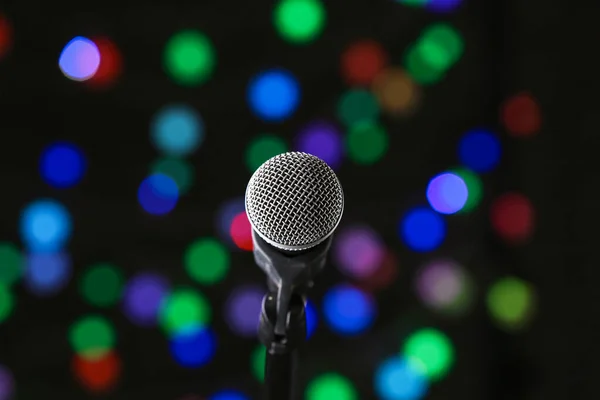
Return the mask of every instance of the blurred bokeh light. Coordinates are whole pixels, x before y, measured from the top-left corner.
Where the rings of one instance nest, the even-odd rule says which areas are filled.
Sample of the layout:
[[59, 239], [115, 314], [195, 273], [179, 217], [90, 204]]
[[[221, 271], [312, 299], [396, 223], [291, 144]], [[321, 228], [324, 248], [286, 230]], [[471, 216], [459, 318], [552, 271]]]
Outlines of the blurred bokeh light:
[[252, 173], [266, 161], [271, 158], [279, 154], [287, 152], [288, 147], [285, 141], [281, 138], [277, 136], [268, 134], [264, 134], [256, 137], [251, 140], [246, 150], [246, 163], [248, 170]]
[[158, 151], [166, 155], [176, 157], [187, 156], [197, 150], [204, 140], [204, 123], [200, 115], [195, 109], [188, 105], [182, 104], [174, 104], [165, 106], [158, 111], [152, 120], [150, 129], [151, 141]]
[[77, 145], [67, 142], [58, 142], [47, 146], [42, 153], [40, 161], [40, 171], [43, 178], [47, 184], [57, 188], [66, 188], [76, 185], [82, 178], [86, 170], [87, 161], [82, 150]]
[[190, 368], [195, 368], [200, 367], [210, 362], [215, 355], [217, 343], [217, 339], [215, 334], [210, 327], [193, 327], [176, 332], [169, 340], [169, 347], [172, 355], [179, 365]]
[[168, 74], [174, 82], [184, 86], [195, 86], [203, 83], [209, 79], [212, 75], [216, 65], [216, 54], [211, 42], [207, 36], [200, 32], [195, 30], [184, 30], [174, 34], [167, 42], [164, 53], [164, 64]]
[[511, 244], [520, 244], [530, 239], [534, 229], [534, 211], [533, 206], [529, 199], [520, 193], [513, 192], [506, 193], [495, 199], [490, 208], [490, 215], [492, 227], [495, 231], [502, 239]]
[[78, 320], [70, 327], [69, 334], [69, 340], [74, 352], [78, 354], [81, 358], [88, 360], [97, 360], [103, 357], [113, 350], [117, 339], [117, 335], [112, 324], [108, 320], [101, 316], [97, 315], [90, 315], [82, 317]]
[[29, 251], [36, 252], [53, 252], [61, 250], [70, 238], [72, 233], [72, 222], [70, 214], [66, 208], [61, 204], [54, 200], [46, 199], [41, 199], [28, 204], [22, 212], [21, 216], [20, 227], [21, 239]]
[[474, 303], [474, 284], [471, 277], [463, 267], [454, 261], [441, 259], [429, 262], [420, 268], [416, 276], [416, 290], [424, 304], [434, 310], [446, 315], [462, 315], [471, 309]]
[[463, 135], [459, 142], [458, 149], [458, 153], [460, 161], [463, 165], [475, 172], [482, 173], [490, 172], [497, 167], [501, 157], [501, 145], [498, 137], [489, 131], [477, 129], [478, 130], [472, 130]]
[[388, 62], [388, 54], [382, 44], [372, 39], [363, 39], [355, 42], [348, 46], [344, 51], [341, 58], [341, 73], [347, 84], [352, 86], [357, 85], [365, 86], [370, 84], [382, 69], [386, 67]]
[[466, 203], [469, 195], [467, 185], [461, 177], [452, 173], [443, 173], [432, 178], [428, 185], [426, 193], [429, 203], [433, 209], [442, 214], [453, 214], [461, 210]]
[[159, 322], [166, 333], [171, 336], [188, 330], [207, 327], [212, 317], [211, 305], [205, 296], [197, 290], [189, 288], [178, 288], [173, 290], [164, 298], [159, 311]]
[[351, 160], [358, 164], [365, 165], [373, 164], [381, 160], [388, 150], [389, 144], [388, 134], [384, 126], [378, 123], [370, 122], [363, 122], [355, 125], [351, 128], [346, 136], [346, 150], [348, 155]]
[[335, 237], [332, 255], [336, 262], [337, 267], [345, 274], [352, 278], [359, 279], [367, 278], [375, 273], [382, 263], [386, 253], [385, 245], [377, 233], [372, 228], [357, 226], [343, 228]]
[[232, 332], [240, 336], [247, 337], [253, 337], [257, 335], [258, 326], [262, 305], [262, 299], [266, 293], [266, 289], [258, 285], [243, 285], [235, 288], [231, 291], [225, 303], [224, 318]]
[[275, 27], [281, 37], [291, 43], [299, 44], [313, 41], [322, 31], [326, 21], [326, 14], [325, 9], [319, 0], [280, 0], [274, 9], [274, 21]]
[[190, 277], [200, 284], [211, 285], [217, 283], [224, 279], [230, 267], [230, 258], [228, 250], [219, 242], [212, 238], [202, 238], [193, 242], [186, 251], [184, 258], [184, 265]]
[[161, 174], [152, 174], [142, 181], [138, 189], [138, 200], [143, 210], [152, 215], [163, 215], [167, 214], [173, 210], [177, 204], [179, 197], [179, 189], [176, 182], [169, 176]]
[[312, 380], [308, 385], [306, 389], [305, 396], [305, 400], [328, 400], [332, 399], [341, 400], [359, 400], [358, 394], [353, 384], [348, 378], [336, 373], [327, 373], [319, 376]]
[[38, 296], [50, 296], [56, 294], [64, 288], [68, 284], [72, 274], [72, 262], [69, 254], [62, 252], [43, 252], [39, 253], [29, 253], [26, 257], [26, 270], [24, 278], [26, 286], [30, 292]]
[[385, 359], [377, 368], [375, 372], [374, 381], [375, 390], [380, 399], [385, 400], [419, 400], [424, 398], [428, 391], [429, 387], [427, 379], [423, 371], [423, 367], [418, 360], [408, 359], [398, 356]]
[[159, 314], [160, 308], [169, 291], [169, 284], [165, 278], [159, 274], [146, 272], [138, 274], [131, 278], [125, 287], [123, 301], [123, 310], [126, 316], [133, 322], [139, 325], [146, 326], [156, 325]]
[[322, 301], [322, 308], [325, 320], [330, 329], [336, 333], [343, 336], [351, 336], [361, 334], [371, 327], [375, 319], [377, 312], [377, 306], [373, 297], [368, 293], [354, 287], [342, 284], [330, 288], [326, 293]]
[[518, 93], [505, 101], [501, 110], [501, 119], [507, 132], [512, 135], [517, 137], [530, 136], [538, 133], [541, 126], [541, 110], [535, 98], [529, 93]]
[[250, 108], [257, 117], [268, 122], [280, 122], [288, 118], [294, 113], [300, 102], [300, 87], [296, 78], [288, 71], [281, 69], [270, 69], [261, 72], [251, 79], [248, 88], [247, 96]]
[[297, 135], [295, 142], [295, 151], [299, 151], [315, 155], [324, 161], [333, 169], [339, 168], [343, 160], [344, 150], [344, 142], [341, 134], [334, 124], [324, 121], [314, 121], [304, 126]]
[[431, 209], [424, 207], [416, 207], [407, 211], [402, 218], [399, 225], [399, 234], [402, 240], [408, 248], [416, 252], [426, 252], [435, 250], [442, 244], [447, 234], [446, 224], [443, 218]]
[[489, 313], [496, 325], [505, 330], [511, 332], [519, 331], [525, 327], [530, 323], [535, 311], [536, 303], [536, 297], [533, 287], [527, 282], [517, 277], [509, 276], [498, 280], [492, 284], [487, 294], [486, 301]]
[[194, 181], [194, 177], [195, 173], [192, 165], [184, 159], [173, 157], [162, 157], [158, 159], [151, 165], [150, 170], [151, 174], [158, 174], [168, 176], [177, 184], [178, 192], [182, 195], [188, 192]]
[[21, 252], [14, 244], [6, 242], [0, 242], [0, 283], [9, 287], [16, 283], [22, 276], [24, 271], [24, 259]]
[[68, 78], [77, 81], [84, 81], [94, 76], [98, 69], [100, 64], [100, 53], [95, 43], [91, 39], [79, 36], [74, 38], [66, 44], [60, 55], [58, 63], [63, 74]]
[[91, 304], [100, 307], [106, 307], [114, 305], [120, 301], [122, 294], [124, 279], [122, 273], [116, 266], [109, 264], [97, 264], [90, 267], [85, 271], [80, 283], [80, 290], [86, 300]]
[[113, 389], [120, 379], [122, 371], [122, 365], [120, 357], [113, 351], [109, 351], [97, 357], [91, 359], [75, 354], [72, 361], [72, 369], [76, 378], [81, 384], [85, 388], [96, 395], [103, 395]]
[[9, 400], [13, 398], [14, 392], [14, 381], [12, 373], [4, 366], [0, 365], [0, 400]]
[[418, 361], [423, 368], [421, 372], [431, 381], [438, 381], [445, 377], [453, 365], [455, 352], [452, 344], [449, 338], [442, 332], [436, 329], [430, 328], [425, 328], [412, 333], [405, 342], [402, 349], [402, 354], [406, 359]]

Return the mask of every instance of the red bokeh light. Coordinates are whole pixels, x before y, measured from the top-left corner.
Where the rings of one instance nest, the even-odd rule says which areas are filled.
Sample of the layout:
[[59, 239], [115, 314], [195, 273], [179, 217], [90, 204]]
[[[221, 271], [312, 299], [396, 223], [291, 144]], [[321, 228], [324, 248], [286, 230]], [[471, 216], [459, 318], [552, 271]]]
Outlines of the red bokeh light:
[[12, 40], [12, 28], [8, 20], [4, 16], [0, 14], [0, 58], [4, 56], [7, 53], [11, 46]]
[[122, 71], [122, 56], [116, 45], [110, 40], [106, 38], [91, 38], [98, 48], [100, 55], [100, 63], [97, 71], [92, 78], [86, 81], [91, 87], [98, 88], [106, 88], [112, 86], [120, 75]]
[[342, 74], [344, 78], [349, 85], [370, 85], [377, 75], [387, 66], [388, 60], [388, 56], [385, 50], [381, 44], [373, 40], [366, 39], [357, 42], [348, 47], [342, 55], [341, 62]]
[[121, 362], [117, 354], [110, 352], [100, 358], [91, 360], [85, 359], [75, 354], [72, 364], [73, 371], [76, 377], [85, 388], [93, 392], [100, 393], [110, 391], [117, 383], [121, 373]]
[[230, 234], [233, 241], [240, 249], [248, 251], [253, 251], [252, 228], [247, 215], [244, 210], [236, 215], [232, 221], [230, 228]]
[[517, 193], [507, 193], [496, 199], [491, 207], [491, 222], [492, 226], [498, 235], [508, 242], [515, 244], [521, 243], [529, 239], [533, 232], [534, 224], [534, 210], [532, 205], [528, 198], [521, 194]]
[[390, 251], [387, 251], [379, 267], [369, 276], [365, 279], [361, 280], [358, 284], [363, 290], [371, 292], [384, 289], [395, 282], [397, 278], [399, 270], [397, 256]]
[[512, 97], [505, 102], [502, 108], [501, 117], [503, 123], [508, 133], [515, 136], [529, 136], [535, 134], [539, 131], [541, 124], [541, 113], [540, 108], [536, 100], [528, 93], [521, 93]]

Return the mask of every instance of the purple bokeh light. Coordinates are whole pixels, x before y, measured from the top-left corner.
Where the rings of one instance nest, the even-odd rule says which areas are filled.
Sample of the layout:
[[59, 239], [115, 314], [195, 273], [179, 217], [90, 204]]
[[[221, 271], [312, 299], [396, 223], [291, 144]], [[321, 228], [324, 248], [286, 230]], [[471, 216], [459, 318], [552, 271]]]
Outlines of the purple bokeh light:
[[257, 333], [259, 319], [262, 306], [262, 300], [267, 290], [259, 285], [250, 285], [248, 286], [241, 286], [234, 289], [231, 293], [225, 305], [225, 319], [233, 332], [241, 336], [248, 337], [254, 337]]
[[420, 297], [426, 305], [436, 309], [443, 309], [450, 308], [456, 305], [467, 289], [467, 282], [466, 275], [461, 266], [450, 260], [438, 260], [424, 266], [418, 273], [416, 279], [416, 288]]
[[231, 237], [230, 232], [231, 225], [234, 219], [237, 215], [245, 210], [245, 204], [244, 197], [239, 197], [237, 198], [231, 199], [223, 203], [218, 210], [215, 222], [219, 236], [222, 240], [235, 248], [237, 248]]
[[162, 301], [169, 292], [169, 285], [166, 279], [158, 274], [148, 273], [144, 273], [136, 276], [130, 280], [126, 286], [123, 301], [123, 310], [126, 316], [133, 322], [139, 325], [146, 326], [150, 326], [156, 324], [159, 311]]
[[8, 400], [13, 398], [14, 386], [14, 379], [12, 373], [6, 368], [4, 366], [0, 366], [0, 400]]
[[24, 277], [25, 285], [32, 293], [38, 296], [50, 296], [55, 294], [62, 290], [68, 283], [71, 277], [72, 270], [71, 259], [69, 255], [64, 253], [29, 253], [26, 258], [26, 269]]
[[436, 176], [429, 182], [426, 193], [427, 198], [432, 208], [438, 212], [444, 214], [453, 214], [461, 210], [467, 202], [468, 196], [468, 189], [466, 184], [462, 178], [455, 174], [449, 173], [444, 173]]
[[440, 12], [450, 12], [455, 10], [462, 2], [462, 0], [427, 0], [425, 7], [431, 11]]
[[344, 228], [335, 238], [333, 253], [334, 258], [339, 269], [344, 273], [354, 278], [363, 279], [368, 277], [375, 273], [381, 265], [386, 254], [385, 246], [377, 233], [368, 227], [356, 227]]
[[323, 121], [317, 121], [309, 124], [302, 129], [297, 136], [295, 150], [315, 155], [327, 163], [331, 168], [335, 169], [340, 166], [343, 158], [343, 147], [344, 149], [343, 139], [340, 133], [333, 124]]

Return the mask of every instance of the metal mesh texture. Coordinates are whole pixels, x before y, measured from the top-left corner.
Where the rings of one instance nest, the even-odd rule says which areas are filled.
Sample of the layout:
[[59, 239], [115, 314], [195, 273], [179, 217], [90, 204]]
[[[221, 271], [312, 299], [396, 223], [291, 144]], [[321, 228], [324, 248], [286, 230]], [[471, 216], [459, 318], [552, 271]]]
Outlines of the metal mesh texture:
[[302, 250], [315, 246], [331, 235], [337, 226], [342, 216], [344, 199], [341, 185], [333, 170], [322, 160], [312, 155], [300, 152], [287, 152], [271, 158], [255, 171], [248, 184], [246, 192], [246, 210], [250, 221], [256, 233], [269, 243], [284, 250]]

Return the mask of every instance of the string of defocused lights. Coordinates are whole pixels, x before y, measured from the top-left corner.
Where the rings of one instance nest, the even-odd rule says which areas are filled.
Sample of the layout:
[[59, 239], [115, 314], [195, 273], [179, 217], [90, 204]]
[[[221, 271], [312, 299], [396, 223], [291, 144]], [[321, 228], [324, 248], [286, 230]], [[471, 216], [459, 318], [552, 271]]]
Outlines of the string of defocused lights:
[[[316, 154], [338, 170], [346, 157], [357, 165], [370, 165], [382, 159], [389, 148], [389, 138], [380, 114], [407, 117], [417, 110], [423, 96], [420, 88], [440, 81], [461, 57], [465, 47], [461, 35], [447, 23], [431, 24], [406, 51], [402, 67], [389, 65], [390, 56], [382, 45], [371, 38], [353, 42], [341, 56], [341, 74], [348, 87], [337, 102], [337, 123], [322, 117], [299, 129], [291, 146], [274, 133], [255, 136], [247, 145], [244, 162], [250, 173], [271, 156], [293, 149]], [[83, 299], [95, 310], [119, 306], [131, 323], [150, 328], [158, 325], [165, 333], [172, 358], [182, 367], [196, 368], [210, 363], [215, 358], [219, 338], [211, 323], [216, 316], [211, 303], [199, 289], [174, 286], [161, 274], [142, 272], [127, 279], [116, 265], [100, 262], [83, 270], [78, 287]], [[310, 300], [306, 309], [308, 338], [316, 333], [320, 315], [327, 329], [340, 336], [360, 335], [371, 327], [377, 316], [376, 290], [391, 285], [399, 272], [395, 252], [368, 226], [342, 226], [333, 245], [332, 259], [337, 268], [354, 283], [334, 285], [324, 296], [319, 307]], [[468, 213], [476, 209], [484, 196], [481, 175], [490, 173], [499, 165], [502, 154], [499, 136], [484, 128], [467, 131], [459, 141], [457, 150], [460, 167], [441, 172], [430, 180], [425, 191], [428, 204], [405, 210], [397, 228], [401, 242], [411, 251], [424, 254], [438, 249], [447, 235], [446, 215]], [[11, 288], [22, 278], [30, 292], [42, 296], [56, 294], [70, 282], [72, 267], [67, 247], [73, 230], [70, 212], [55, 199], [36, 199], [23, 208], [19, 228], [23, 250], [10, 243], [0, 243], [0, 324], [11, 316], [16, 302]], [[195, 167], [186, 159], [201, 147], [206, 134], [203, 120], [198, 111], [186, 104], [172, 103], [158, 109], [150, 124], [150, 141], [158, 153], [138, 189], [138, 200], [145, 213], [167, 215], [194, 183]], [[385, 400], [420, 400], [427, 393], [429, 386], [447, 375], [454, 364], [455, 351], [451, 340], [437, 328], [423, 327], [406, 336], [399, 352], [380, 362], [374, 373], [373, 384], [378, 397]], [[215, 230], [220, 239], [205, 237], [190, 243], [183, 255], [184, 268], [192, 282], [206, 286], [220, 283], [231, 269], [230, 249], [252, 250], [251, 228], [244, 210], [243, 197], [223, 202], [216, 215]], [[86, 389], [97, 393], [109, 391], [119, 380], [123, 366], [116, 349], [118, 333], [108, 318], [92, 312], [75, 320], [67, 336], [73, 352], [72, 369], [75, 377]], [[418, 268], [414, 283], [416, 293], [425, 306], [444, 315], [462, 316], [475, 304], [475, 283], [465, 267], [450, 258], [434, 260]], [[69, 41], [58, 55], [58, 67], [66, 78], [106, 89], [115, 83], [123, 68], [123, 59], [116, 45], [108, 38], [76, 37]], [[163, 63], [166, 74], [177, 86], [196, 87], [210, 80], [217, 67], [217, 53], [208, 34], [187, 29], [173, 34], [164, 46]], [[245, 95], [251, 115], [266, 123], [281, 122], [291, 117], [300, 106], [302, 89], [293, 71], [271, 67], [250, 77]], [[490, 318], [502, 329], [515, 333], [528, 324], [535, 313], [535, 291], [529, 282], [509, 275], [493, 282], [486, 292], [485, 300]], [[280, 0], [273, 13], [273, 26], [281, 39], [296, 46], [315, 41], [326, 27], [327, 13], [322, 2], [315, 0]], [[490, 223], [497, 236], [510, 245], [526, 243], [534, 231], [534, 207], [522, 193], [509, 192], [493, 200], [490, 210]], [[79, 185], [87, 171], [87, 157], [75, 143], [57, 141], [44, 148], [38, 169], [44, 182], [59, 190]], [[223, 318], [233, 334], [254, 338], [264, 287], [250, 285], [233, 288], [223, 307]], [[520, 93], [506, 100], [499, 113], [507, 134], [521, 138], [536, 134], [541, 128], [541, 110], [530, 93]], [[306, 389], [306, 400], [357, 400], [359, 394], [352, 381], [336, 371], [313, 376]], [[432, 11], [446, 12], [456, 9], [461, 0], [401, 0], [401, 4], [421, 6]], [[257, 381], [264, 378], [264, 346], [258, 345], [249, 356], [249, 367]], [[0, 13], [0, 61], [13, 45], [10, 22]], [[0, 399], [14, 392], [14, 379], [10, 371], [0, 365]], [[247, 400], [246, 394], [226, 388], [207, 397], [211, 400]]]

